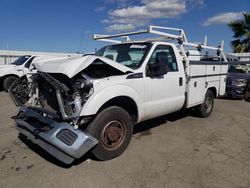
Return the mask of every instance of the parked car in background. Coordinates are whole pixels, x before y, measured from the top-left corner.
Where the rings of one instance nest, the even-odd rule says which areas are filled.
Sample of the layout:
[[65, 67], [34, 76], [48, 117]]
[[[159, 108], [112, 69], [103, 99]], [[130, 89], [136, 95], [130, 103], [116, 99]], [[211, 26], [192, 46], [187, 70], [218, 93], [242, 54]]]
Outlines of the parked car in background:
[[240, 99], [244, 99], [246, 94], [246, 92], [248, 89], [248, 83], [250, 83], [250, 63], [246, 62], [235, 62], [229, 65], [227, 84], [226, 89], [226, 96], [229, 97]]
[[6, 91], [7, 92], [12, 83], [17, 79], [23, 76], [23, 75], [27, 75], [28, 77], [35, 73], [36, 73], [36, 69], [33, 67], [33, 63], [38, 62], [42, 63], [46, 63], [47, 61], [56, 60], [61, 60], [69, 58], [71, 56], [46, 56], [42, 55], [36, 56], [27, 55], [19, 57], [16, 61], [12, 62], [14, 63], [4, 65], [0, 65], [0, 87]]
[[18, 78], [30, 72], [29, 69], [31, 64], [34, 60], [36, 57], [37, 56], [26, 55], [20, 57], [12, 63], [11, 64], [1, 65], [0, 68], [0, 86], [7, 92], [11, 84]]

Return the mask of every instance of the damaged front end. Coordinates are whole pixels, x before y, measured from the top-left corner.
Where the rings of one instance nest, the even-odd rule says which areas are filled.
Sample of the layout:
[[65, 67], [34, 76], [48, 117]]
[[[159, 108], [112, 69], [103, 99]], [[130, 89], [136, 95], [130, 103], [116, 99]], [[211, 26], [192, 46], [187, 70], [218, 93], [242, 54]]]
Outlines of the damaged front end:
[[[34, 66], [37, 70], [37, 73], [30, 76], [24, 76], [14, 82], [9, 89], [9, 93], [15, 104], [20, 107], [19, 112], [13, 118], [16, 122], [18, 130], [28, 138], [52, 155], [64, 163], [70, 164], [74, 159], [78, 159], [82, 156], [98, 143], [98, 140], [84, 131], [84, 130], [94, 116], [81, 116], [81, 112], [86, 102], [94, 92], [94, 86], [95, 80], [101, 79], [105, 79], [112, 76], [122, 76], [131, 72], [132, 70], [111, 60], [101, 57], [88, 55], [83, 57], [69, 58], [62, 60], [48, 60], [35, 63]], [[97, 91], [98, 89], [95, 85]]]
[[16, 122], [18, 130], [28, 138], [52, 155], [61, 161], [67, 164], [72, 163], [74, 159], [78, 159], [99, 142], [93, 137], [79, 128], [80, 114], [84, 104], [93, 92], [93, 85], [86, 75], [80, 73], [73, 78], [69, 78], [62, 74], [58, 74], [38, 72], [29, 78], [24, 76], [19, 79], [10, 87], [9, 92], [10, 95], [16, 105], [21, 107], [18, 113], [13, 118]]
[[55, 113], [59, 116], [64, 120], [70, 120], [74, 123], [77, 124], [80, 114], [82, 108], [84, 104], [93, 92], [93, 85], [91, 81], [87, 79], [87, 76], [81, 74], [81, 78], [78, 77], [70, 79], [62, 74], [52, 74], [41, 72], [36, 73], [30, 79], [24, 76], [15, 82], [10, 89], [10, 95], [14, 102], [18, 106], [30, 106], [45, 109]]

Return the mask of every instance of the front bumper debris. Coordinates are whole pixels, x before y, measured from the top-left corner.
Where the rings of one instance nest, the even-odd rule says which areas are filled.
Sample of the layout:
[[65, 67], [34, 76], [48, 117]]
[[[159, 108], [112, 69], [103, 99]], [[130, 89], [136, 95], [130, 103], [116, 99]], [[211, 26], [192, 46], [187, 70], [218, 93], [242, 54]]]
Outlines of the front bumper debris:
[[16, 116], [13, 117], [17, 125], [17, 129], [30, 140], [34, 143], [38, 145], [53, 156], [66, 164], [71, 164], [74, 160], [79, 158], [83, 156], [87, 152], [98, 143], [98, 140], [93, 137], [87, 133], [79, 129], [75, 129], [70, 125], [66, 122], [61, 122], [56, 120], [52, 118], [53, 114], [47, 114], [36, 109], [37, 110], [31, 109], [33, 108], [22, 107]]

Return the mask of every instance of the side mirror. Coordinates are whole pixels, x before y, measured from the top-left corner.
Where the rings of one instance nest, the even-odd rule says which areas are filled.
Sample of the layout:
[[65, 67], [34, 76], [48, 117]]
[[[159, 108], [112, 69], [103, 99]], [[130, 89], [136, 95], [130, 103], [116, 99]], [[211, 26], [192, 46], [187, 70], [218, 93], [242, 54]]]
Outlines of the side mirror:
[[152, 78], [157, 78], [161, 77], [168, 72], [168, 68], [166, 64], [164, 63], [155, 63], [153, 64], [148, 64], [147, 66], [148, 70], [147, 75], [148, 76]]
[[114, 56], [112, 55], [106, 55], [105, 57], [111, 60], [114, 60]]

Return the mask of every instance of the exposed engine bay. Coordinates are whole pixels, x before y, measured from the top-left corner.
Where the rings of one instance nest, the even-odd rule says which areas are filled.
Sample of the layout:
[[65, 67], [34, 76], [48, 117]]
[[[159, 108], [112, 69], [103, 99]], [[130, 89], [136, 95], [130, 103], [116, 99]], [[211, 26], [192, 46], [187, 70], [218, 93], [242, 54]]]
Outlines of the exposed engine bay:
[[58, 73], [52, 73], [38, 72], [29, 78], [25, 76], [22, 77], [15, 82], [10, 89], [10, 94], [14, 101], [17, 106], [23, 106], [34, 107], [42, 109], [50, 112], [57, 115], [59, 117], [64, 120], [69, 120], [75, 123], [79, 121], [81, 111], [84, 104], [94, 91], [93, 84], [93, 80], [107, 77], [116, 75], [120, 75], [124, 74], [124, 73], [105, 63], [100, 61], [95, 61], [86, 68], [80, 72], [72, 78], [68, 78], [66, 75]]

